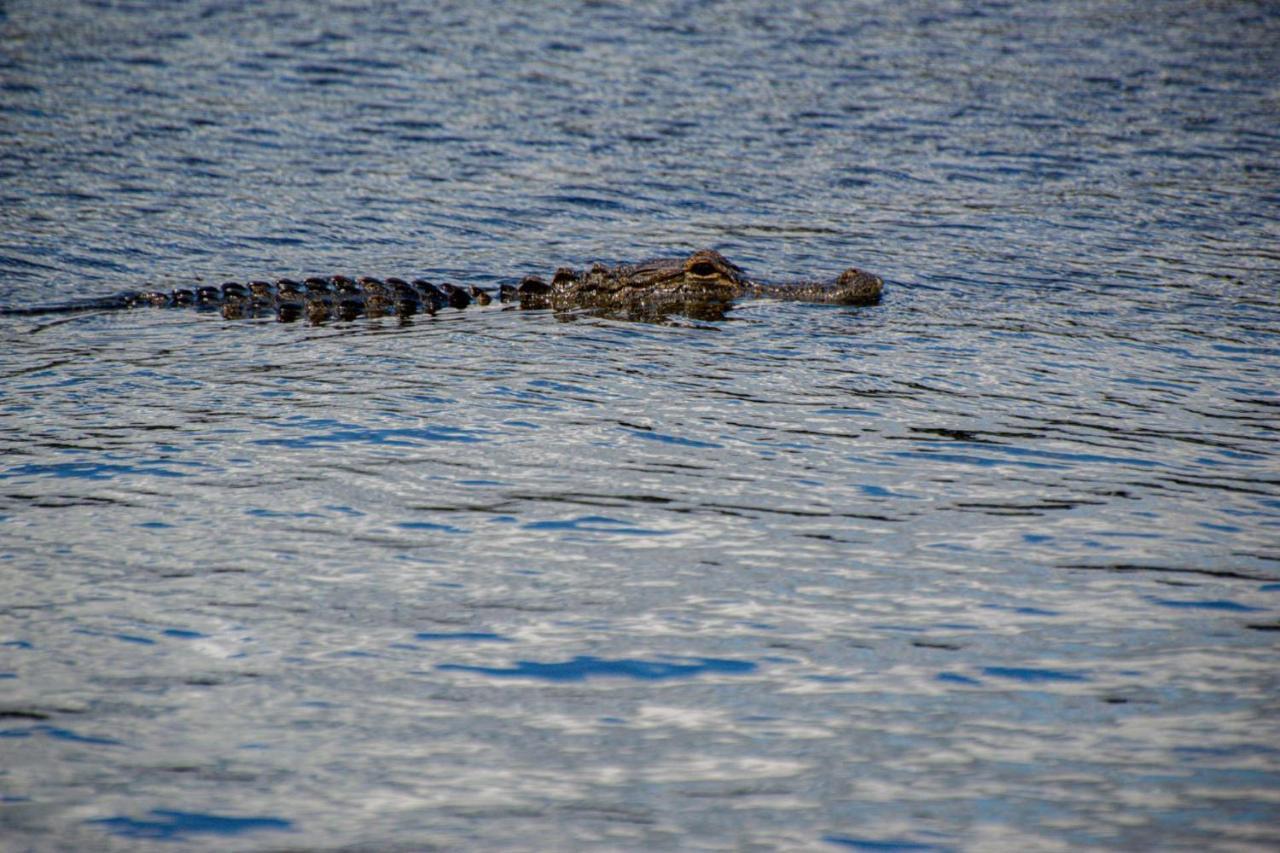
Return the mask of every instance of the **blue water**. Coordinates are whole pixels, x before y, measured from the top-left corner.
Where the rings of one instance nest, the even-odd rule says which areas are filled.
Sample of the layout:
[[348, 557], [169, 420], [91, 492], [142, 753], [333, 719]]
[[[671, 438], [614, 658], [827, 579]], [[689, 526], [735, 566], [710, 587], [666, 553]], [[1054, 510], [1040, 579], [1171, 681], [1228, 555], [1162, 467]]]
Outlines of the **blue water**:
[[663, 325], [488, 306], [395, 320], [284, 324], [172, 309], [0, 318], [0, 849], [24, 850], [823, 849], [1276, 849], [1280, 837], [1280, 13], [1273, 3], [588, 2], [584, 4], [18, 1], [0, 13], [0, 305], [19, 306], [205, 282], [331, 274], [421, 276], [489, 287], [553, 269], [714, 248], [764, 280], [825, 277], [854, 264], [886, 278], [882, 304], [857, 310], [752, 299], [718, 321], [675, 318]]

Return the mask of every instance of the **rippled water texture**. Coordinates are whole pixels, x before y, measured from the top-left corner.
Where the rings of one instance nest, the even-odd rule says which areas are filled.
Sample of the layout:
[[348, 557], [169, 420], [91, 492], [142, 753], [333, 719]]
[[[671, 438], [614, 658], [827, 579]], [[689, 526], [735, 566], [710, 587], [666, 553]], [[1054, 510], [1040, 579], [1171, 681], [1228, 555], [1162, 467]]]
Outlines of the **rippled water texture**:
[[17, 2], [0, 10], [0, 305], [19, 306], [203, 281], [325, 274], [425, 276], [491, 287], [537, 271], [714, 246], [762, 279], [831, 274], [854, 263], [887, 279], [884, 302], [863, 310], [751, 300], [720, 321], [649, 324], [487, 307], [414, 318], [307, 326], [159, 309], [0, 319], [0, 847], [17, 850], [257, 849], [1273, 849], [1280, 844], [1280, 464], [1280, 14], [1267, 2], [856, 3], [398, 4]]

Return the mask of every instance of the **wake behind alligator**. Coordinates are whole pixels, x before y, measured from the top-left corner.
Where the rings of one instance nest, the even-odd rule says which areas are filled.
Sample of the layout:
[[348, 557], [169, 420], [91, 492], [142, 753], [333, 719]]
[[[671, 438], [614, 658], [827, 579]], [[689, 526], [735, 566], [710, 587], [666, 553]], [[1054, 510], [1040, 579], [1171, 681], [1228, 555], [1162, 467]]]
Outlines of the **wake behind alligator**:
[[446, 308], [463, 309], [473, 303], [487, 305], [495, 301], [526, 309], [551, 309], [557, 312], [581, 312], [624, 319], [658, 322], [676, 314], [698, 319], [721, 319], [734, 301], [744, 298], [767, 298], [838, 305], [870, 305], [880, 301], [883, 279], [852, 267], [832, 280], [769, 284], [749, 280], [740, 268], [712, 249], [703, 249], [683, 258], [662, 258], [611, 267], [599, 264], [583, 270], [560, 268], [549, 281], [529, 275], [517, 285], [502, 285], [495, 291], [416, 279], [335, 276], [234, 283], [168, 291], [132, 291], [94, 299], [39, 306], [0, 308], [0, 315], [34, 315], [156, 307], [191, 307], [220, 312], [225, 319], [272, 318], [284, 323], [303, 319], [313, 324], [360, 318], [398, 317], [404, 320], [417, 314], [434, 314]]

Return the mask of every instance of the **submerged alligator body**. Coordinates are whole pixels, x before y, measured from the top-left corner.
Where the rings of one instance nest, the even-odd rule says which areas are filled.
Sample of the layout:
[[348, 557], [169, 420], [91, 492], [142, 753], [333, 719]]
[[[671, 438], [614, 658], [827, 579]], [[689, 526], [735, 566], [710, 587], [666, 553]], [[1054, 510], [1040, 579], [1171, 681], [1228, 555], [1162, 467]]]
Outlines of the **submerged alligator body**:
[[64, 304], [0, 310], [4, 314], [41, 314], [133, 308], [143, 306], [169, 307], [188, 306], [220, 311], [225, 319], [272, 317], [284, 323], [304, 319], [311, 323], [389, 316], [404, 319], [420, 313], [433, 314], [444, 308], [464, 308], [473, 303], [490, 304], [494, 299], [524, 308], [588, 313], [626, 319], [659, 322], [676, 314], [698, 319], [721, 319], [735, 299], [758, 297], [841, 305], [870, 305], [879, 301], [884, 282], [874, 275], [850, 267], [832, 281], [767, 285], [749, 280], [740, 268], [709, 248], [682, 258], [667, 258], [611, 267], [599, 264], [585, 270], [559, 269], [550, 281], [530, 275], [517, 286], [503, 285], [495, 293], [476, 287], [432, 283], [424, 279], [328, 277], [293, 280], [233, 282], [190, 289], [134, 292]]

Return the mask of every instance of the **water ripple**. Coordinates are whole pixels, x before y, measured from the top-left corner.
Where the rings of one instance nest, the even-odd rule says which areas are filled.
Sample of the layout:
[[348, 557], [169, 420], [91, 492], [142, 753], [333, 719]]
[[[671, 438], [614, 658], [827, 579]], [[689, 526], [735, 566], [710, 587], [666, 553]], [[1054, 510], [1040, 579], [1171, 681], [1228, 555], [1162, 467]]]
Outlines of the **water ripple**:
[[317, 275], [401, 275], [492, 287], [533, 274], [713, 246], [764, 280], [826, 277], [855, 264], [887, 279], [883, 303], [864, 310], [750, 299], [720, 319], [648, 324], [498, 306], [314, 326], [175, 309], [0, 318], [0, 668], [7, 840], [20, 847], [94, 848], [146, 839], [243, 847], [659, 849], [682, 847], [921, 849], [1275, 847], [1280, 774], [1274, 706], [1280, 511], [1276, 442], [1280, 365], [1276, 60], [1280, 18], [1269, 4], [1176, 0], [1160, 4], [741, 3], [329, 5], [72, 1], [7, 5], [0, 21], [5, 146], [0, 147], [0, 306], [98, 299], [128, 290]]

